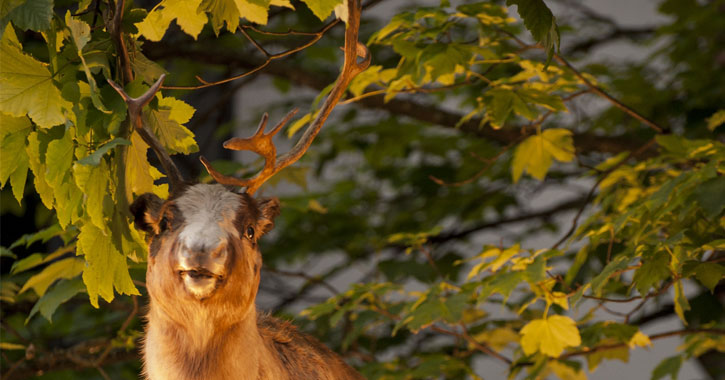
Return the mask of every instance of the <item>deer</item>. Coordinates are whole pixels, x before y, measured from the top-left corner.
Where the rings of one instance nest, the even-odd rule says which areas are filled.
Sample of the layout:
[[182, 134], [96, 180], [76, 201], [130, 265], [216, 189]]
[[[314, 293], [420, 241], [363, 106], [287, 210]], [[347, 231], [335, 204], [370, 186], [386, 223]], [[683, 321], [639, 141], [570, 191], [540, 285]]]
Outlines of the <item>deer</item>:
[[127, 104], [129, 123], [156, 154], [169, 180], [170, 194], [166, 200], [149, 193], [141, 195], [129, 206], [136, 228], [146, 233], [149, 251], [146, 278], [149, 302], [142, 348], [143, 375], [147, 380], [170, 379], [181, 380], [206, 379], [363, 379], [362, 375], [315, 338], [301, 332], [291, 323], [257, 310], [255, 301], [261, 277], [262, 257], [258, 244], [260, 238], [273, 228], [275, 217], [281, 212], [279, 199], [254, 197], [255, 193], [264, 182], [285, 167], [297, 161], [307, 150], [353, 78], [369, 66], [371, 59], [368, 49], [358, 40], [361, 0], [349, 0], [348, 5], [348, 21], [345, 34], [344, 63], [334, 86], [316, 116], [293, 149], [278, 157], [272, 139], [297, 112], [292, 111], [269, 132], [265, 133], [268, 115], [263, 116], [254, 135], [249, 138], [233, 138], [222, 144], [226, 149], [252, 151], [264, 157], [264, 168], [252, 178], [243, 179], [221, 174], [202, 156], [201, 162], [216, 183], [190, 183], [185, 180], [158, 139], [142, 120], [142, 110], [162, 87], [164, 74], [140, 97], [132, 98], [116, 82], [108, 81]]

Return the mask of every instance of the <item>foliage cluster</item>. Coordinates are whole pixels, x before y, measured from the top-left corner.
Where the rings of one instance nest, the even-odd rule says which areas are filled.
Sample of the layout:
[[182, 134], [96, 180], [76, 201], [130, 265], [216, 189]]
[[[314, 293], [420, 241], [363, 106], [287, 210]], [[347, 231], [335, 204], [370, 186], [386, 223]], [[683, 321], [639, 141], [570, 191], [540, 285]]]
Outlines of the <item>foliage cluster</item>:
[[[698, 360], [713, 379], [724, 374], [725, 334], [721, 279], [725, 276], [725, 144], [725, 81], [722, 44], [723, 1], [663, 1], [659, 8], [671, 21], [651, 30], [628, 30], [582, 6], [562, 23], [541, 0], [475, 1], [406, 7], [383, 19], [370, 16], [380, 0], [364, 3], [362, 34], [373, 55], [373, 65], [350, 84], [343, 115], [326, 127], [301, 167], [285, 169], [278, 177], [306, 190], [282, 197], [284, 210], [271, 239], [263, 248], [266, 271], [261, 293], [274, 299], [276, 313], [304, 309], [300, 324], [346, 356], [370, 379], [481, 378], [504, 366], [510, 377], [582, 379], [604, 360], [628, 361], [631, 352], [677, 335], [685, 338], [678, 351], [653, 367], [652, 378], [676, 377], [684, 360]], [[268, 109], [287, 109], [292, 103], [310, 109], [288, 129], [291, 137], [315, 116], [316, 106], [329, 90], [330, 66], [338, 63], [342, 21], [328, 21], [339, 0], [163, 0], [155, 4], [94, 0], [8, 0], [0, 4], [0, 176], [3, 218], [14, 212], [37, 228], [2, 226], [2, 374], [23, 377], [70, 378], [88, 376], [136, 378], [139, 364], [134, 350], [141, 334], [137, 296], [142, 296], [146, 251], [143, 236], [133, 228], [127, 206], [140, 193], [169, 194], [163, 175], [149, 160], [147, 144], [129, 127], [125, 104], [106, 81], [121, 82], [132, 97], [141, 93], [165, 72], [170, 80], [142, 114], [146, 123], [187, 171], [196, 175], [201, 166], [188, 158], [230, 132], [233, 95], [257, 72], [271, 76], [282, 100], [270, 102]], [[567, 58], [586, 57], [589, 48], [617, 38], [643, 37], [658, 46], [645, 61], [591, 63], [581, 72]], [[648, 331], [651, 322], [675, 314], [681, 329]], [[246, 173], [248, 168], [217, 154], [216, 165], [227, 173]], [[556, 193], [562, 201], [539, 209], [530, 203], [541, 192]], [[318, 97], [291, 96], [291, 85], [313, 87]], [[581, 111], [581, 99], [600, 99], [595, 111]], [[311, 276], [306, 262], [328, 262]], [[353, 283], [341, 293], [330, 282]], [[561, 43], [560, 32], [578, 43]], [[274, 194], [274, 182], [263, 191]]]

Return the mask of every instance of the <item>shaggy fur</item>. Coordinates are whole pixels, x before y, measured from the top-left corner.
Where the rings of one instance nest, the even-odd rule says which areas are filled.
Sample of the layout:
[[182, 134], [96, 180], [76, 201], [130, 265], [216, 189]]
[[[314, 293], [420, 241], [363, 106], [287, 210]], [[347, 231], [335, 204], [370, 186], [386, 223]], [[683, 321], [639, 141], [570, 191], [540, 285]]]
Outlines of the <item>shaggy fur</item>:
[[[277, 199], [256, 200], [245, 194], [235, 194], [218, 185], [199, 184], [187, 188], [181, 193], [164, 202], [154, 195], [146, 194], [138, 198], [131, 207], [138, 228], [148, 232], [150, 250], [146, 283], [150, 299], [144, 348], [144, 375], [148, 380], [281, 379], [363, 379], [361, 375], [317, 340], [300, 332], [292, 324], [257, 312], [255, 304], [262, 261], [256, 241], [273, 227], [273, 220], [280, 211]], [[195, 290], [193, 281], [183, 275], [188, 263], [198, 263], [199, 268], [208, 269], [215, 276], [202, 280], [214, 290], [201, 292]]]

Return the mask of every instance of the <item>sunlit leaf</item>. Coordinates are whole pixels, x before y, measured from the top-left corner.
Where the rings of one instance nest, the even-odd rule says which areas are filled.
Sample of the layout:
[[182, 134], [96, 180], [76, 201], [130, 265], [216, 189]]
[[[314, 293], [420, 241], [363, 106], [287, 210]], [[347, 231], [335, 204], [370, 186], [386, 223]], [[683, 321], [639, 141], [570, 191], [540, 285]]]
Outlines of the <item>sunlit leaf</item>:
[[63, 108], [70, 109], [70, 104], [61, 98], [60, 92], [53, 83], [52, 76], [46, 65], [25, 54], [16, 39], [12, 27], [8, 26], [0, 43], [0, 54], [3, 58], [3, 63], [0, 67], [0, 111], [18, 117], [28, 115], [39, 126], [47, 128], [65, 122]]
[[90, 223], [86, 223], [81, 229], [78, 242], [78, 251], [85, 256], [86, 264], [83, 268], [83, 282], [86, 286], [91, 303], [94, 307], [99, 308], [98, 297], [100, 296], [108, 302], [114, 300], [114, 288], [119, 294], [140, 295], [133, 283], [129, 274], [125, 256], [118, 251], [111, 240], [111, 236], [106, 236], [101, 230]]
[[560, 355], [565, 348], [577, 346], [581, 344], [581, 340], [579, 332], [574, 321], [570, 317], [554, 315], [546, 318], [533, 320], [524, 326], [521, 331], [521, 347], [528, 356], [538, 351], [550, 357], [556, 357]]
[[43, 296], [50, 285], [59, 279], [70, 279], [80, 274], [83, 270], [84, 265], [83, 260], [71, 257], [57, 261], [49, 265], [36, 275], [33, 276], [24, 284], [19, 293], [22, 293], [31, 288], [35, 291], [38, 296]]

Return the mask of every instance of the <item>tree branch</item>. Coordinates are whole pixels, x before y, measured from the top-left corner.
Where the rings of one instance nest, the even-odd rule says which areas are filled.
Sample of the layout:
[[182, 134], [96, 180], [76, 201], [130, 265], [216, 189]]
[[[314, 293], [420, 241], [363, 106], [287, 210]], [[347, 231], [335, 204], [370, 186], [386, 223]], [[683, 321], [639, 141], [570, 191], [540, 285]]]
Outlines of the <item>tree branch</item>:
[[[432, 104], [425, 104], [410, 100], [395, 98], [385, 103], [383, 95], [369, 97], [356, 102], [360, 106], [371, 109], [381, 109], [397, 115], [406, 116], [419, 121], [453, 129], [457, 129], [474, 136], [491, 140], [504, 145], [511, 144], [536, 132], [532, 130], [524, 133], [515, 128], [493, 129], [486, 123], [481, 126], [481, 118], [473, 118], [458, 126], [459, 122], [464, 115], [449, 111]], [[144, 46], [144, 54], [153, 60], [174, 59], [184, 59], [213, 64], [249, 69], [256, 67], [260, 64], [244, 54], [231, 51], [221, 51], [213, 52], [196, 50], [194, 46], [179, 44], [169, 44], [162, 41], [157, 43], [147, 42]], [[573, 137], [576, 150], [580, 152], [597, 152], [614, 154], [636, 150], [645, 143], [639, 139], [630, 135], [605, 136], [588, 133], [575, 133]], [[293, 83], [320, 91], [328, 85], [330, 75], [322, 75], [310, 72], [301, 67], [287, 64], [278, 61], [268, 64], [262, 73], [273, 76], [286, 79]], [[646, 150], [640, 157], [652, 156], [654, 150]]]

